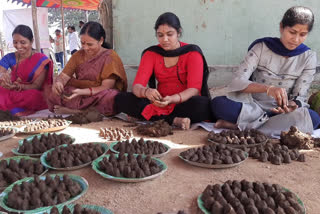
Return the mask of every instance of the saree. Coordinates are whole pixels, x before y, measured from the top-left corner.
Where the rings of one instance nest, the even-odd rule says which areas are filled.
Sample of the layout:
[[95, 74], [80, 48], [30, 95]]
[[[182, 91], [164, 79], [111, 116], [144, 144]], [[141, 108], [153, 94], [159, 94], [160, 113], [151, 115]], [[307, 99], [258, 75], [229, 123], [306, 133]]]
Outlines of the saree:
[[121, 59], [114, 50], [106, 50], [96, 56], [88, 61], [84, 61], [84, 50], [80, 50], [72, 56], [62, 73], [66, 74], [71, 77], [71, 78], [64, 87], [64, 94], [72, 94], [72, 91], [78, 88], [82, 89], [85, 88], [97, 87], [101, 85], [102, 81], [106, 79], [115, 79], [115, 86], [111, 89], [106, 89], [92, 96], [79, 96], [72, 99], [68, 100], [56, 95], [51, 91], [48, 97], [48, 102], [49, 110], [53, 111], [54, 106], [57, 105], [78, 110], [84, 110], [93, 107], [101, 113], [108, 116], [114, 114], [114, 97], [117, 95], [119, 91], [126, 91], [127, 87], [127, 80], [125, 71]]
[[20, 83], [25, 85], [32, 84], [39, 76], [43, 72], [47, 71], [46, 77], [40, 89], [30, 89], [21, 91], [11, 90], [4, 88], [0, 86], [0, 110], [10, 110], [12, 114], [19, 116], [25, 116], [33, 113], [37, 111], [45, 109], [48, 107], [46, 102], [43, 96], [43, 90], [45, 85], [51, 85], [53, 76], [53, 65], [51, 60], [45, 55], [41, 53], [35, 53], [30, 57], [20, 62], [18, 66], [17, 66], [15, 57], [15, 53], [10, 53], [0, 60], [0, 65], [6, 69], [11, 69], [11, 81], [14, 82], [16, 81]]

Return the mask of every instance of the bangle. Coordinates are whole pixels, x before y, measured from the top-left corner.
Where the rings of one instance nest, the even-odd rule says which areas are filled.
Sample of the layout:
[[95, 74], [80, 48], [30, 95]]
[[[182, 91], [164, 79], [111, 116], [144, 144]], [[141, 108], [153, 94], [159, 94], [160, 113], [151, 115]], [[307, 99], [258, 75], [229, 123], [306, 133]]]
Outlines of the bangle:
[[89, 88], [90, 92], [90, 96], [92, 96], [93, 92], [91, 91], [93, 91], [91, 87]]
[[179, 103], [182, 103], [182, 98], [180, 94], [181, 93], [178, 93], [179, 99]]
[[267, 93], [266, 91], [267, 95], [268, 96], [269, 96], [269, 92], [270, 88], [274, 87], [275, 86], [271, 85], [267, 88]]
[[146, 88], [144, 92], [144, 97], [147, 98], [146, 94], [149, 88]]

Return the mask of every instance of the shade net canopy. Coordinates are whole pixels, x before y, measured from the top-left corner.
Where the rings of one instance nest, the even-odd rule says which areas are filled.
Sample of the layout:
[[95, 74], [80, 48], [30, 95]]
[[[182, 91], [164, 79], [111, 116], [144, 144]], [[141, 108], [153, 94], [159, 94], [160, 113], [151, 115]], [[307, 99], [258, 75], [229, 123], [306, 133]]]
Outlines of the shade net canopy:
[[[99, 3], [100, 0], [62, 0], [63, 4], [63, 8], [71, 9], [90, 10], [97, 10]], [[37, 0], [36, 2], [36, 6], [39, 7], [56, 8], [60, 8], [61, 0]], [[15, 2], [19, 4], [20, 3], [22, 3], [24, 5], [31, 5], [31, 0], [7, 0], [10, 1]]]

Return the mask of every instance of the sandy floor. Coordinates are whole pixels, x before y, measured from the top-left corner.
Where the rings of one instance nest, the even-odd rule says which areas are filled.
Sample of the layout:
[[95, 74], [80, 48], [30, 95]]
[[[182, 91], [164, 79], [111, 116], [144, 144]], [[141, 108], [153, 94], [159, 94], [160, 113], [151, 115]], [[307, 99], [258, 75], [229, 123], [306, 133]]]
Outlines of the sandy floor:
[[[233, 168], [217, 170], [207, 169], [195, 167], [187, 164], [178, 158], [178, 154], [182, 151], [193, 146], [205, 144], [207, 132], [203, 130], [187, 131], [182, 131], [176, 130], [173, 135], [161, 138], [161, 141], [167, 143], [173, 148], [170, 153], [161, 159], [167, 164], [168, 169], [162, 176], [150, 181], [138, 183], [120, 183], [107, 180], [97, 174], [89, 167], [68, 172], [82, 176], [89, 181], [89, 191], [80, 199], [77, 202], [81, 204], [91, 204], [103, 206], [111, 210], [115, 213], [124, 214], [155, 214], [159, 212], [168, 213], [175, 213], [179, 210], [185, 210], [188, 214], [200, 213], [197, 207], [196, 200], [197, 196], [203, 191], [208, 184], [222, 183], [230, 179], [256, 181], [273, 183], [277, 183], [289, 189], [297, 194], [304, 203], [308, 214], [316, 214], [320, 213], [320, 150], [307, 152], [307, 162], [303, 163], [298, 162], [294, 162], [288, 165], [282, 165], [278, 166], [267, 163], [262, 163], [252, 159], [249, 159], [242, 164]], [[78, 143], [98, 141], [104, 141], [98, 138], [98, 129], [101, 127], [123, 127], [126, 123], [116, 120], [105, 120], [107, 121], [81, 126], [73, 125], [63, 131], [76, 137]], [[26, 136], [24, 135], [19, 135], [11, 139], [0, 143], [0, 151], [4, 154], [2, 158], [13, 156], [11, 149], [17, 145], [18, 140]], [[50, 171], [50, 173], [58, 173], [58, 171]]]

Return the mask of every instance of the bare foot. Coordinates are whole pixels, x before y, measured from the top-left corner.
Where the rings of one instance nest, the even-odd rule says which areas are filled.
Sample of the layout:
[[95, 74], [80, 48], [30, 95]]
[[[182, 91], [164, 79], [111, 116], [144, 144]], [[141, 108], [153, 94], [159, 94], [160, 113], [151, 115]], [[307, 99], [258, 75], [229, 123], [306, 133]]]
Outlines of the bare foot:
[[82, 110], [72, 109], [65, 107], [57, 105], [55, 105], [54, 108], [54, 110], [53, 110], [55, 114], [74, 114], [82, 112]]
[[219, 120], [215, 123], [214, 128], [224, 128], [228, 129], [237, 130], [238, 128], [239, 127], [235, 124], [224, 120]]
[[174, 125], [182, 129], [183, 130], [188, 130], [190, 128], [191, 120], [189, 118], [185, 118], [175, 117], [173, 121], [173, 125]]

